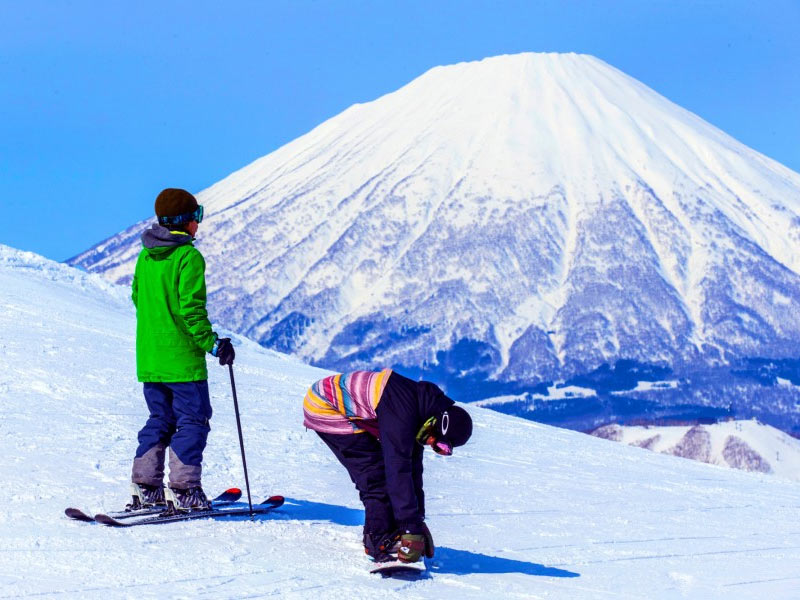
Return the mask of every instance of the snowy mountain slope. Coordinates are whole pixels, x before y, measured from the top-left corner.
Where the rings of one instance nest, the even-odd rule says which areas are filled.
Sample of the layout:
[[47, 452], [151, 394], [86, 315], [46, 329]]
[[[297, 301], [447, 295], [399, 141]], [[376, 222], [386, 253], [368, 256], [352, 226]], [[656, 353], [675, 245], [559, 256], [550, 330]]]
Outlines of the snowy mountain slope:
[[589, 373], [574, 377], [567, 381], [537, 386], [534, 391], [489, 397], [474, 403], [503, 413], [586, 432], [611, 423], [625, 425], [707, 423], [754, 419], [800, 437], [800, 359], [748, 359], [736, 365], [694, 370], [677, 379], [669, 369], [621, 359], [612, 367], [605, 365]]
[[[518, 383], [517, 390], [578, 375], [623, 358], [670, 367], [678, 374], [752, 357], [793, 358], [800, 339], [800, 176], [744, 145], [602, 61], [582, 54], [520, 54], [432, 69], [399, 90], [369, 103], [355, 105], [303, 136], [213, 185], [198, 196], [208, 211], [197, 242], [206, 255], [211, 306], [216, 319], [268, 346], [335, 369], [384, 364], [424, 369], [426, 375], [453, 385], [468, 378], [477, 398], [516, 391], [480, 387], [485, 380]], [[143, 221], [70, 261], [124, 283], [131, 275]], [[680, 389], [682, 395], [712, 397], [714, 392]]]
[[[359, 541], [362, 512], [347, 475], [314, 434], [303, 430], [300, 405], [306, 386], [324, 372], [237, 338], [237, 382], [252, 486], [257, 494], [281, 492], [290, 499], [279, 515], [250, 522], [196, 522], [128, 530], [115, 530], [68, 521], [61, 512], [68, 503], [94, 510], [117, 508], [124, 501], [136, 432], [147, 415], [134, 374], [134, 315], [124, 296], [96, 279], [0, 245], [0, 328], [4, 334], [4, 365], [0, 372], [3, 406], [0, 439], [0, 598], [264, 598], [525, 598], [795, 598], [800, 580], [799, 484], [764, 475], [743, 473], [654, 453], [474, 408], [474, 440], [449, 459], [426, 454], [427, 519], [439, 545], [430, 579], [414, 583], [379, 579], [367, 573]], [[210, 362], [212, 400], [215, 412], [206, 457], [205, 486], [212, 491], [243, 482], [237, 438], [225, 370]]]
[[738, 469], [773, 474], [800, 482], [800, 441], [776, 429], [754, 421], [732, 421], [706, 425], [684, 426], [622, 426], [615, 424], [604, 426], [592, 432], [594, 436], [635, 446], [662, 453]]

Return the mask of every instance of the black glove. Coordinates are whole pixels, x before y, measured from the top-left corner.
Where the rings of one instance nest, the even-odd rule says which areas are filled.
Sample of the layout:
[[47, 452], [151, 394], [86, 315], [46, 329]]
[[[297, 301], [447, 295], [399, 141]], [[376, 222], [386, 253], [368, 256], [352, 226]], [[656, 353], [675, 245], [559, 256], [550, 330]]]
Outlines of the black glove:
[[216, 343], [214, 356], [218, 357], [220, 365], [224, 366], [233, 364], [235, 356], [235, 351], [230, 338], [219, 338]]

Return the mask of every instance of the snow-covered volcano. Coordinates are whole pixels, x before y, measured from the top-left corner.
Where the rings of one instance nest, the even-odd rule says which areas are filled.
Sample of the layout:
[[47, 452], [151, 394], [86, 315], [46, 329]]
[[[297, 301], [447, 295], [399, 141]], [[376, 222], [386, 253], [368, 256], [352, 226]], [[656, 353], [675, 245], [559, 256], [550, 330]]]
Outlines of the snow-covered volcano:
[[[749, 148], [599, 59], [584, 55], [520, 54], [435, 68], [395, 92], [369, 103], [355, 105], [303, 136], [213, 185], [198, 196], [208, 212], [198, 243], [207, 258], [212, 317], [266, 345], [334, 369], [393, 364], [439, 380], [519, 382], [523, 386], [568, 379], [622, 359], [668, 367], [679, 374], [750, 357], [781, 358], [796, 356], [800, 333], [800, 175]], [[122, 283], [131, 277], [143, 221], [70, 261]]]

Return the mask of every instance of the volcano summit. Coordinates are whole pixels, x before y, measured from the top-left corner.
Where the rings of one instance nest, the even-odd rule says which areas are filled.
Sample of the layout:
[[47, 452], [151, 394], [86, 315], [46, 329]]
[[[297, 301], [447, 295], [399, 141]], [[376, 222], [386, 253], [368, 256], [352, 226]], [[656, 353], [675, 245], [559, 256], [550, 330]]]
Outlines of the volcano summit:
[[[567, 54], [518, 54], [435, 68], [398, 90], [369, 103], [356, 105], [198, 194], [207, 211], [197, 242], [208, 262], [207, 278], [213, 319], [266, 345], [334, 370], [389, 365], [443, 383], [466, 399], [546, 388], [550, 382], [581, 382], [603, 399], [636, 387], [639, 380], [669, 379], [674, 384], [642, 393], [639, 399], [730, 408], [738, 404], [763, 417], [761, 403], [784, 415], [798, 412], [800, 330], [800, 175], [742, 144], [594, 56]], [[121, 283], [130, 280], [145, 220], [69, 261]]]

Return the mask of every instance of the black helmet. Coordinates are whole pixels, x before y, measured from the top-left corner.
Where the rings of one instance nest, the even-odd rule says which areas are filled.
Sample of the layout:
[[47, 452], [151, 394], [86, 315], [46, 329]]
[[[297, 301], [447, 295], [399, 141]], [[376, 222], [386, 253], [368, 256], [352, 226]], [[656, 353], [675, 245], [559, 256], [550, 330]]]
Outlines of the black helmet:
[[462, 408], [456, 405], [452, 405], [437, 415], [436, 424], [436, 437], [456, 447], [464, 445], [471, 438], [473, 426], [472, 420], [468, 412]]

